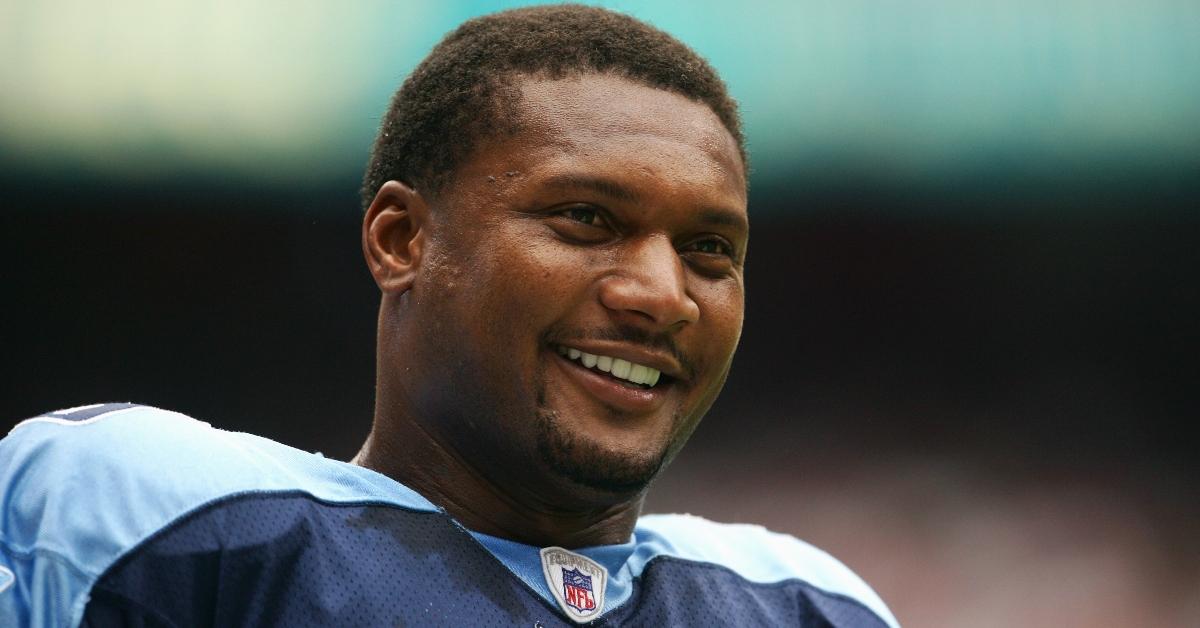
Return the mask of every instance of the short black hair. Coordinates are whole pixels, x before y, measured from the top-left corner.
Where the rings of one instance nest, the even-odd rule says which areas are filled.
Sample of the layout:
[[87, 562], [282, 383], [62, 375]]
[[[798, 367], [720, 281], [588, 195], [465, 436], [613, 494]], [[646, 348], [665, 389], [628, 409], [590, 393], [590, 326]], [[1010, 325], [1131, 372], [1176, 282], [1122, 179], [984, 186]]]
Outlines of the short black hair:
[[737, 106], [716, 71], [696, 52], [665, 32], [629, 16], [594, 7], [568, 4], [519, 8], [471, 19], [446, 36], [410, 75], [395, 94], [383, 120], [365, 172], [361, 192], [364, 210], [369, 207], [381, 185], [395, 179], [434, 195], [448, 182], [457, 166], [477, 148], [482, 137], [511, 135], [516, 129], [512, 119], [518, 94], [513, 87], [513, 78], [520, 75], [555, 79], [589, 73], [610, 73], [653, 87], [676, 93], [709, 106], [736, 141], [743, 164], [747, 159]]

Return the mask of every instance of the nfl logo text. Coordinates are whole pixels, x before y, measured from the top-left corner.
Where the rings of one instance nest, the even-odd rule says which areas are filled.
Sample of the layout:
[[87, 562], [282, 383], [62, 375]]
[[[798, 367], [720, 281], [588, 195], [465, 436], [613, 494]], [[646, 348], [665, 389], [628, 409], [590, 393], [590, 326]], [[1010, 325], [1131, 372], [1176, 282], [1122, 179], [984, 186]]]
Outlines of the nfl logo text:
[[596, 619], [603, 612], [608, 574], [605, 567], [587, 557], [559, 547], [549, 547], [541, 550], [543, 572], [548, 587], [564, 613], [572, 620], [581, 623]]
[[579, 570], [563, 568], [563, 575], [564, 599], [565, 603], [581, 611], [589, 611], [594, 610], [596, 606], [594, 597], [592, 593], [592, 581], [591, 577], [584, 575]]

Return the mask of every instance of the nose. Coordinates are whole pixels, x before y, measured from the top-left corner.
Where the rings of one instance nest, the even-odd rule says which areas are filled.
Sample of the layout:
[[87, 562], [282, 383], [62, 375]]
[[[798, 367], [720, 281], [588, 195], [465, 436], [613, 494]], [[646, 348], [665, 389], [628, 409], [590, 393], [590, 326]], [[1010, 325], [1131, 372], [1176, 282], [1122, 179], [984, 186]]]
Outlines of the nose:
[[631, 245], [622, 257], [617, 268], [602, 280], [599, 292], [601, 305], [623, 316], [638, 319], [644, 324], [648, 322], [658, 329], [666, 330], [698, 321], [700, 314], [699, 306], [687, 292], [687, 277], [683, 262], [669, 239], [665, 237], [650, 237]]

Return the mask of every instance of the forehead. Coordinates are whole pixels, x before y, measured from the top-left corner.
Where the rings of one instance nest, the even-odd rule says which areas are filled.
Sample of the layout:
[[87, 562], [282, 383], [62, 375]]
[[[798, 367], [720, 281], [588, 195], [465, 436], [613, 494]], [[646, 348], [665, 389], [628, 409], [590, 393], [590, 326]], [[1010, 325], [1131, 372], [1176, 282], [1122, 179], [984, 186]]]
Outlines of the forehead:
[[694, 143], [721, 158], [737, 155], [737, 144], [714, 112], [704, 103], [691, 100], [682, 95], [642, 84], [617, 76], [606, 74], [586, 74], [554, 80], [518, 79], [517, 85], [521, 98], [517, 111], [524, 130], [531, 133], [542, 133], [568, 140], [570, 135], [578, 133], [601, 134], [642, 132]]
[[512, 86], [520, 95], [510, 110], [510, 131], [483, 143], [457, 169], [446, 200], [453, 204], [466, 203], [476, 205], [508, 196], [529, 196], [550, 182], [589, 180], [615, 184], [609, 189], [639, 190], [643, 207], [664, 203], [725, 208], [745, 218], [746, 188], [744, 169], [736, 142], [709, 107], [682, 96], [611, 75], [589, 74], [559, 79], [517, 78]]
[[661, 170], [657, 174], [684, 179], [694, 177], [721, 181], [745, 192], [745, 173], [736, 142], [713, 111], [706, 105], [678, 94], [637, 83], [621, 77], [605, 74], [586, 74], [555, 80], [524, 78], [516, 82], [521, 97], [516, 109], [518, 136], [531, 149], [545, 148], [544, 152], [627, 160], [632, 166], [650, 170]]

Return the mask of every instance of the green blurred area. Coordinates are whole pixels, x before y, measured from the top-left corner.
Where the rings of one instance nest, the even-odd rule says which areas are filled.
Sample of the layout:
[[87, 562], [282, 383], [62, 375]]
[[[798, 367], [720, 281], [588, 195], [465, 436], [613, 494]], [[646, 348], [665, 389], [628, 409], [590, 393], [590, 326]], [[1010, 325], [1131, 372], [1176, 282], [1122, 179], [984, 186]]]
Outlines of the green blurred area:
[[[1186, 188], [1200, 171], [1200, 2], [1177, 0], [1126, 1], [888, 2], [802, 0], [790, 2], [602, 2], [676, 34], [712, 61], [741, 102], [753, 161], [753, 187], [779, 195], [805, 187], [864, 183], [908, 189], [1067, 190], [1111, 187], [1169, 189]], [[207, 2], [7, 0], [0, 3], [0, 158], [7, 174], [53, 180], [82, 177], [133, 185], [197, 177], [239, 185], [354, 186], [389, 95], [437, 40], [465, 18], [522, 3], [488, 2]]]

